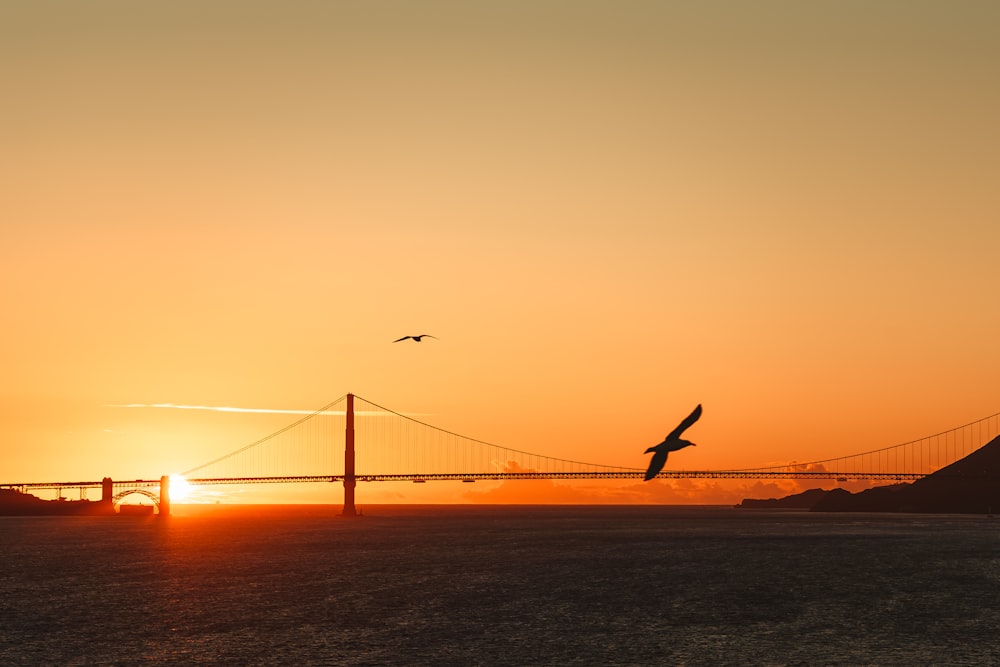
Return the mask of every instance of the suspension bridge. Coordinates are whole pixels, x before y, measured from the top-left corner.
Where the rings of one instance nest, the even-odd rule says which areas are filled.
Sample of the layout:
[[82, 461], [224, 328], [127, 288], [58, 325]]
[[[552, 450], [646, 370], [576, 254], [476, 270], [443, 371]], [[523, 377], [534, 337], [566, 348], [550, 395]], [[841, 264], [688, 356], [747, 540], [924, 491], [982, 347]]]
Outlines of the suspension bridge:
[[[316, 482], [344, 484], [344, 515], [355, 515], [355, 490], [358, 482], [408, 481], [415, 483], [444, 480], [471, 482], [482, 480], [505, 480], [642, 479], [646, 469], [612, 466], [557, 458], [500, 446], [442, 429], [348, 393], [342, 397], [267, 436], [182, 473], [188, 485], [212, 485]], [[884, 483], [916, 480], [963, 458], [1000, 434], [1000, 412], [988, 417], [916, 440], [854, 454], [802, 463], [730, 470], [662, 470], [657, 477], [671, 479], [821, 479], [841, 482], [864, 480]], [[161, 514], [169, 513], [169, 476], [154, 479], [13, 483], [0, 483], [0, 488], [13, 488], [21, 491], [54, 489], [61, 498], [63, 489], [79, 489], [83, 499], [88, 488], [102, 488], [102, 501], [115, 505], [133, 492], [144, 495], [156, 502]]]

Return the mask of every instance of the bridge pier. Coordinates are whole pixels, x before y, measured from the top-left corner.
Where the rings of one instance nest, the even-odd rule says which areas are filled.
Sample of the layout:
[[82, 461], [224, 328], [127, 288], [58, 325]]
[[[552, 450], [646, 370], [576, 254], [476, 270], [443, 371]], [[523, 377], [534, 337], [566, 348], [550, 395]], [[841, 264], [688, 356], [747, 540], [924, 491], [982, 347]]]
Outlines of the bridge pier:
[[102, 493], [101, 501], [102, 510], [100, 511], [110, 514], [114, 514], [114, 487], [112, 478], [108, 477], [104, 477], [101, 484], [102, 488]]
[[170, 515], [169, 479], [169, 476], [161, 476], [160, 483], [159, 506], [159, 512], [161, 519]]
[[344, 502], [342, 516], [356, 516], [355, 499], [355, 489], [356, 485], [355, 470], [354, 416], [354, 394], [347, 393], [345, 441], [345, 469], [343, 487], [344, 485]]

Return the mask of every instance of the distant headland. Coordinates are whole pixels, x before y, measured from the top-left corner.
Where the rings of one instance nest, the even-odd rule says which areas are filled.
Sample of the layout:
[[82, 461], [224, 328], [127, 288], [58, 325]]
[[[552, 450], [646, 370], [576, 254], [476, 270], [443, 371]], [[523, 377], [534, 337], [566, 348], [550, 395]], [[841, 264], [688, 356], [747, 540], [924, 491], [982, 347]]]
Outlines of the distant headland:
[[64, 516], [68, 515], [95, 516], [114, 515], [116, 512], [112, 502], [108, 500], [93, 501], [84, 499], [78, 500], [44, 500], [30, 494], [24, 493], [15, 489], [0, 488], [0, 516], [22, 516], [47, 515]]
[[1000, 511], [1000, 437], [997, 437], [968, 456], [925, 477], [913, 482], [876, 487], [854, 494], [839, 488], [830, 490], [816, 489], [778, 499], [744, 499], [737, 508], [775, 508], [806, 509], [817, 512], [900, 512], [933, 513], [988, 514]]

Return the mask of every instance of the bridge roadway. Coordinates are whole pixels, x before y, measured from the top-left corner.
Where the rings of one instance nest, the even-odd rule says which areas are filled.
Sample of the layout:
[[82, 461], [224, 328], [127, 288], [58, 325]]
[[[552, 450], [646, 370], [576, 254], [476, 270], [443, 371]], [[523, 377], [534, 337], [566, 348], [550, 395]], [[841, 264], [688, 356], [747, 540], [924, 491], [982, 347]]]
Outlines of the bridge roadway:
[[[468, 473], [354, 474], [355, 481], [368, 482], [408, 481], [418, 483], [430, 481], [460, 481], [465, 482], [510, 480], [643, 479], [644, 470], [629, 471], [565, 472], [512, 472]], [[750, 470], [724, 470], [694, 471], [671, 470], [660, 472], [657, 477], [663, 479], [788, 479], [852, 481], [862, 480], [888, 482], [917, 480], [927, 475], [920, 473]], [[192, 485], [256, 484], [276, 483], [343, 482], [346, 475], [305, 475], [291, 476], [205, 478], [185, 478], [186, 483]], [[1, 483], [0, 488], [16, 488], [24, 491], [29, 489], [100, 488], [103, 481], [69, 481], [61, 482]], [[114, 487], [121, 489], [140, 489], [159, 486], [161, 479], [113, 481]]]
[[[76, 488], [80, 489], [91, 488], [101, 488], [104, 481], [71, 481], [69, 482], [42, 482], [20, 483], [0, 483], [0, 488], [9, 488], [24, 491], [31, 489], [39, 490], [48, 489]], [[141, 479], [114, 481], [113, 486], [119, 489], [143, 489], [160, 485], [161, 477], [150, 480]]]

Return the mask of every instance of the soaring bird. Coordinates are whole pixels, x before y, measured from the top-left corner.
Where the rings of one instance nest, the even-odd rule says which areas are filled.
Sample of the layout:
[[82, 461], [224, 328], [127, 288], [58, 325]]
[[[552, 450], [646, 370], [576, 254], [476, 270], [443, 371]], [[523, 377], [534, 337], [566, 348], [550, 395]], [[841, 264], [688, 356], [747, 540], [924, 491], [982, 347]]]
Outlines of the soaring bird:
[[700, 418], [703, 407], [699, 404], [688, 417], [683, 420], [660, 444], [647, 449], [644, 453], [653, 453], [649, 466], [645, 474], [645, 480], [647, 481], [655, 477], [662, 469], [667, 459], [669, 452], [675, 451], [696, 443], [681, 439], [680, 435]]
[[435, 336], [427, 334], [420, 334], [422, 335], [405, 336], [392, 342], [399, 342], [408, 339], [412, 339], [417, 342], [421, 342], [421, 339], [425, 337], [436, 338]]

